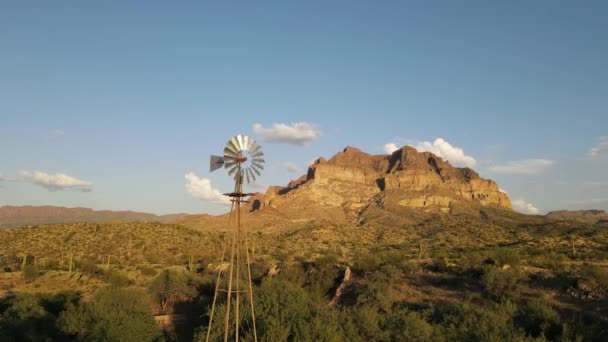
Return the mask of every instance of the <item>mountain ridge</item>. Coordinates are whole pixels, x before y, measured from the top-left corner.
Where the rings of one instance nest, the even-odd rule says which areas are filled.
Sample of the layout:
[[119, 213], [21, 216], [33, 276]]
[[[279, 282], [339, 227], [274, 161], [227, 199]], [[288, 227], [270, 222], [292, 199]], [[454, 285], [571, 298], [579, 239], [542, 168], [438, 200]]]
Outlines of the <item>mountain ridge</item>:
[[442, 211], [449, 212], [459, 204], [468, 205], [495, 206], [508, 210], [512, 210], [511, 202], [507, 194], [501, 192], [494, 181], [481, 178], [478, 173], [471, 169], [454, 167], [447, 161], [429, 152], [418, 152], [412, 147], [403, 147], [388, 155], [371, 155], [349, 145], [328, 160], [321, 157], [315, 160], [304, 175], [292, 181], [285, 187], [270, 186], [264, 195], [254, 195], [254, 201], [258, 200], [257, 209], [268, 207], [281, 208], [291, 205], [297, 205], [298, 200], [294, 197], [305, 197], [309, 199], [309, 205], [328, 207], [342, 207], [354, 212], [376, 202], [382, 197], [396, 202], [397, 206], [421, 209], [430, 212]]
[[89, 208], [80, 207], [40, 206], [0, 206], [0, 228], [16, 227], [26, 225], [61, 223], [88, 222], [123, 221], [156, 221], [166, 223], [174, 221], [189, 215], [180, 213], [178, 214], [158, 215], [144, 212], [129, 211], [96, 210]]

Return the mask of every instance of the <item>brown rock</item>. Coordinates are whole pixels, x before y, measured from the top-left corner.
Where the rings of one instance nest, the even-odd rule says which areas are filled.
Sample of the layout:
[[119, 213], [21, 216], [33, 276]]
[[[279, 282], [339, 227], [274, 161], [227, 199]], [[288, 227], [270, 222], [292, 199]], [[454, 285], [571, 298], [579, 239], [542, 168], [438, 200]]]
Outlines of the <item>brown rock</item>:
[[501, 192], [495, 182], [481, 178], [473, 169], [454, 167], [448, 162], [428, 152], [418, 152], [412, 147], [406, 146], [389, 155], [371, 155], [349, 146], [328, 160], [319, 157], [309, 168], [307, 174], [289, 183], [286, 188], [273, 187], [264, 195], [263, 203], [274, 208], [291, 209], [288, 215], [295, 217], [304, 215], [313, 216], [326, 215], [339, 216], [346, 219], [379, 202], [378, 195], [383, 196], [384, 200], [403, 207], [422, 208], [434, 208], [449, 212], [453, 205], [467, 203], [511, 209], [511, 204], [507, 195]]

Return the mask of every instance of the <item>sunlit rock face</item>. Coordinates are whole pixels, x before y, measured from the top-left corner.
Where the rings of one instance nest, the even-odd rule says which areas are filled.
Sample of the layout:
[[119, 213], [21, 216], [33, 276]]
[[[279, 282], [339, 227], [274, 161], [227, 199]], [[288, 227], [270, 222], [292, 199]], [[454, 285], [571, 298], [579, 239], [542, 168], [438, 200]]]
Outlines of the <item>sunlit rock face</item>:
[[507, 195], [499, 190], [498, 186], [494, 181], [482, 178], [473, 169], [454, 167], [448, 162], [429, 152], [419, 152], [412, 147], [407, 146], [397, 150], [390, 155], [371, 155], [353, 147], [348, 147], [328, 160], [319, 157], [309, 168], [307, 174], [289, 183], [287, 187], [270, 187], [265, 194], [256, 196], [256, 210], [268, 207], [290, 211], [295, 216], [301, 216], [305, 213], [316, 213], [320, 210], [335, 216], [348, 216], [358, 212], [372, 205], [381, 206], [385, 203], [394, 203], [397, 207], [420, 208], [427, 211], [437, 211], [448, 212], [455, 206], [492, 206], [511, 210], [511, 203]]

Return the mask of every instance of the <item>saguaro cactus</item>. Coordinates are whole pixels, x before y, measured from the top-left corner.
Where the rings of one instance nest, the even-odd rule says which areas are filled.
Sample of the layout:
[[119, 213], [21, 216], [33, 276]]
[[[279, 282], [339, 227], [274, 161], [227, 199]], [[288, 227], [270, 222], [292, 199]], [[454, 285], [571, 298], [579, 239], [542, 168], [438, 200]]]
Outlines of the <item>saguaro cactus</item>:
[[194, 260], [193, 255], [190, 255], [188, 261], [188, 269], [189, 271], [193, 271], [194, 264]]
[[74, 265], [73, 260], [73, 255], [74, 254], [70, 253], [68, 259], [68, 268], [69, 274], [71, 274], [73, 270]]
[[27, 263], [27, 254], [23, 254], [22, 258], [21, 269], [22, 270], [26, 267]]

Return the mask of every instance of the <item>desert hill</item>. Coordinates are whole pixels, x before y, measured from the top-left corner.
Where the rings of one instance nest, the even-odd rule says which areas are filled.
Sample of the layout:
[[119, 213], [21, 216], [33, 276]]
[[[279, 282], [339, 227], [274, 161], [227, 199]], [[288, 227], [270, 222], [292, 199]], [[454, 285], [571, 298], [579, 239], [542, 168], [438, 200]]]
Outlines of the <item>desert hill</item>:
[[0, 228], [15, 227], [26, 225], [42, 224], [61, 223], [84, 222], [128, 221], [146, 221], [171, 222], [187, 215], [185, 214], [157, 215], [148, 213], [129, 211], [115, 211], [105, 210], [99, 211], [87, 208], [71, 208], [52, 206], [2, 206], [0, 209]]
[[601, 210], [577, 210], [575, 211], [562, 210], [558, 211], [554, 211], [550, 212], [546, 215], [548, 218], [562, 221], [566, 220], [583, 222], [590, 223], [608, 224], [608, 212]]

